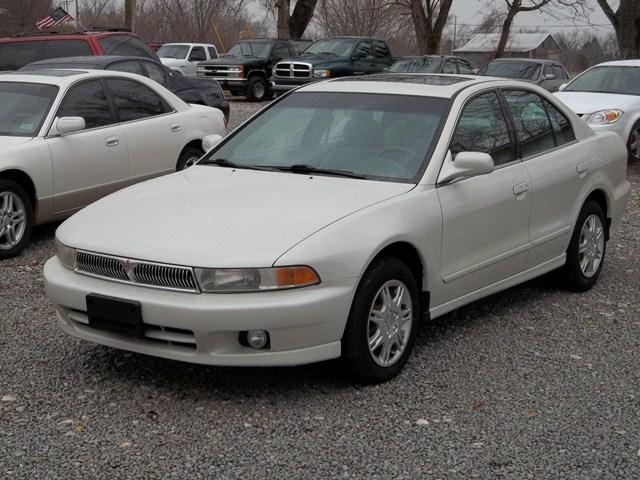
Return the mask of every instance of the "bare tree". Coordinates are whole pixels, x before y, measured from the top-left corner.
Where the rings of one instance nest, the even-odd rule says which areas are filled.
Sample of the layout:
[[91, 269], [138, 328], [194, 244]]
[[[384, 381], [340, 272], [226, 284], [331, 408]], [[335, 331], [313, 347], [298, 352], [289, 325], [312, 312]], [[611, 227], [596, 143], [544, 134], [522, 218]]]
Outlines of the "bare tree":
[[296, 0], [293, 12], [291, 12], [292, 0], [264, 0], [263, 3], [268, 9], [277, 11], [277, 27], [278, 37], [284, 39], [290, 38], [295, 39], [301, 39], [313, 17], [318, 0]]
[[35, 22], [47, 14], [51, 4], [50, 0], [0, 0], [0, 34], [5, 35], [13, 34], [18, 32], [31, 31], [35, 30]]
[[321, 0], [318, 15], [318, 20], [323, 33], [327, 36], [353, 35], [362, 36], [376, 36], [385, 38], [389, 40], [397, 36], [399, 31], [404, 31], [406, 13], [402, 7], [397, 4], [395, 0]]
[[621, 57], [628, 59], [640, 57], [640, 2], [637, 0], [619, 0], [619, 6], [617, 10], [614, 10], [610, 0], [598, 0], [598, 3], [612, 24], [615, 30]]
[[439, 53], [442, 36], [444, 30], [446, 26], [453, 0], [398, 0], [398, 4], [404, 6], [410, 14], [414, 27], [417, 45], [420, 52], [427, 54], [435, 54]]

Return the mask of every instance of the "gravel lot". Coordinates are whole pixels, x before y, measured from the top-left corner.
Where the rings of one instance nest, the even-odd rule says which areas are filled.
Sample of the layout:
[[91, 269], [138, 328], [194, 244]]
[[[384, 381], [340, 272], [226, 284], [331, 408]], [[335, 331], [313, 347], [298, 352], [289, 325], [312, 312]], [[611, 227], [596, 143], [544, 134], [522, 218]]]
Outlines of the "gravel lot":
[[[607, 261], [601, 280], [591, 292], [580, 295], [558, 290], [548, 278], [536, 280], [444, 316], [422, 330], [407, 370], [390, 384], [362, 388], [343, 378], [336, 362], [297, 368], [275, 369], [239, 369], [196, 366], [132, 354], [74, 340], [57, 329], [53, 309], [43, 294], [42, 263], [53, 254], [54, 225], [36, 228], [33, 244], [19, 257], [0, 264], [0, 478], [5, 479], [297, 478], [428, 479], [640, 479], [640, 282], [640, 164], [629, 168], [634, 190], [623, 226], [609, 244]], [[232, 103], [232, 125], [255, 110], [254, 104]]]

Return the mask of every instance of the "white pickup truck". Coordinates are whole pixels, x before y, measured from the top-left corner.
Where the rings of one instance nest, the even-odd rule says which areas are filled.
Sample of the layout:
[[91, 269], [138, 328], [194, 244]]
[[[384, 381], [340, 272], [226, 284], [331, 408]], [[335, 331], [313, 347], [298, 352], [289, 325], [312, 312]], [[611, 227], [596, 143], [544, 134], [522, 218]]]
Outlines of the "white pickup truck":
[[218, 58], [217, 48], [212, 44], [180, 43], [169, 43], [161, 46], [157, 53], [163, 64], [175, 71], [189, 77], [196, 77], [196, 65], [200, 62]]

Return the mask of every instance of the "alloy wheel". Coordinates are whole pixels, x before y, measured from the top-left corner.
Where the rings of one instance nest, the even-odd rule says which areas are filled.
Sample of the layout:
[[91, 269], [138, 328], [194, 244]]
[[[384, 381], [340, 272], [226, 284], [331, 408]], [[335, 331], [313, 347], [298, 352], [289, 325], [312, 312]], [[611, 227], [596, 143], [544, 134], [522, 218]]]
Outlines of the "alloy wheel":
[[396, 280], [389, 280], [376, 293], [370, 310], [367, 329], [369, 351], [374, 362], [381, 367], [388, 367], [393, 365], [400, 359], [408, 344], [413, 324], [413, 313], [411, 293], [403, 282]]
[[590, 215], [583, 224], [580, 236], [578, 252], [579, 256], [579, 264], [583, 275], [587, 278], [591, 278], [597, 273], [603, 258], [605, 242], [604, 227], [600, 218], [596, 215]]
[[0, 250], [10, 250], [16, 246], [23, 238], [27, 225], [27, 217], [24, 203], [18, 195], [10, 191], [0, 192]]
[[640, 127], [635, 127], [630, 135], [629, 144], [629, 149], [631, 156], [634, 160], [640, 160]]

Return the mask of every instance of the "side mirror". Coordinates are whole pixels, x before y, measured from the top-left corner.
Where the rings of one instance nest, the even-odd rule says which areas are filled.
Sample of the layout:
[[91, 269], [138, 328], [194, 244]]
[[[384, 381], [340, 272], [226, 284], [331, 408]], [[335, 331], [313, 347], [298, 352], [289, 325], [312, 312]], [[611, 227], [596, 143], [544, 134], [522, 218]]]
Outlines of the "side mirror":
[[56, 133], [61, 134], [67, 134], [83, 130], [86, 128], [86, 124], [84, 118], [80, 117], [59, 117], [55, 123], [55, 127]]
[[545, 80], [554, 80], [556, 79], [556, 75], [554, 74], [546, 74], [544, 77]]
[[560, 91], [564, 91], [566, 88], [568, 84], [566, 83], [564, 84], [562, 84], [559, 88], [558, 90]]
[[203, 150], [206, 152], [209, 152], [223, 140], [223, 137], [217, 134], [211, 134], [213, 135], [208, 135], [203, 138], [202, 143]]
[[482, 152], [461, 152], [457, 154], [454, 160], [450, 151], [446, 157], [438, 182], [439, 183], [447, 183], [460, 178], [472, 177], [481, 175], [488, 174], [494, 171], [495, 167], [493, 159], [489, 154]]

